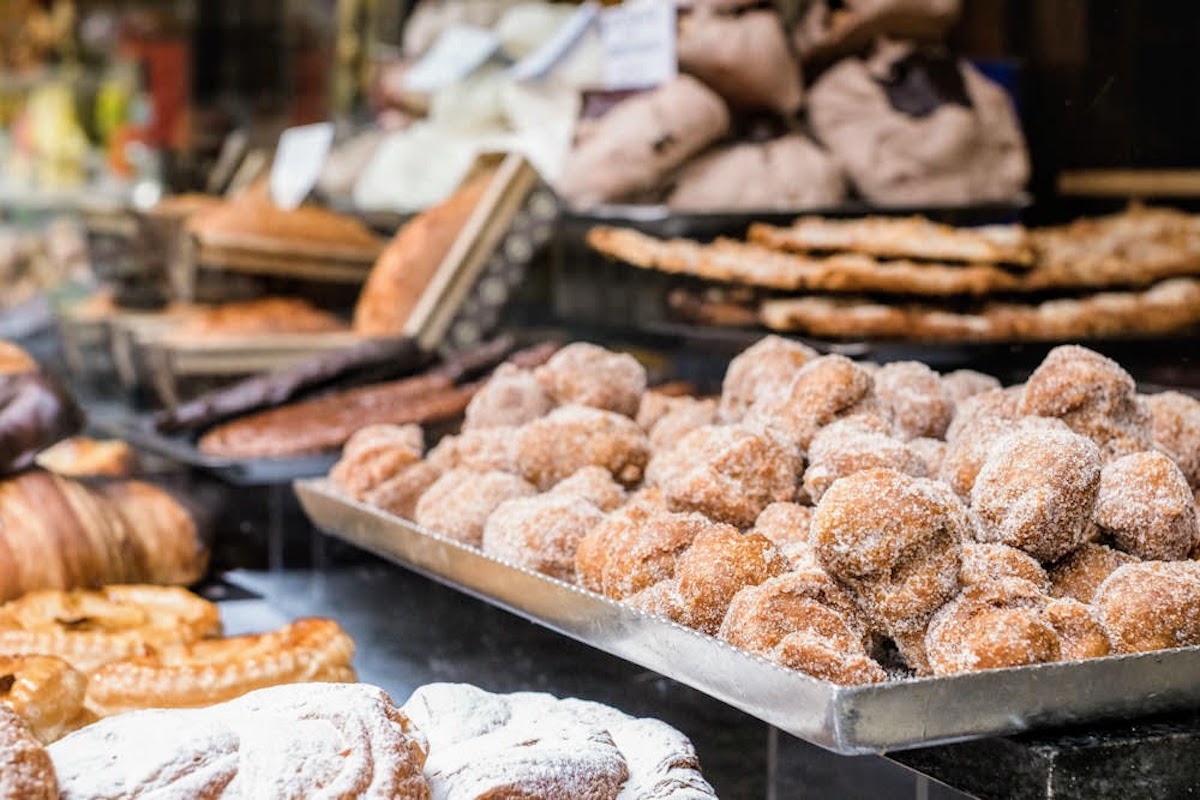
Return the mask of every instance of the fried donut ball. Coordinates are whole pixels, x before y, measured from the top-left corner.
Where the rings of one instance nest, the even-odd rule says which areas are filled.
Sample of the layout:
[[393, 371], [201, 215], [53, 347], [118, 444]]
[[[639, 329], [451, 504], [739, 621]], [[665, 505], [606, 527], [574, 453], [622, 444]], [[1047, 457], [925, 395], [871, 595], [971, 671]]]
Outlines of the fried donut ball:
[[972, 537], [972, 524], [967, 509], [946, 485], [884, 468], [860, 472], [836, 481], [825, 494], [814, 515], [811, 532], [821, 564], [849, 590], [874, 627], [893, 635], [922, 629], [934, 612], [958, 592], [962, 542]]
[[1092, 603], [1097, 589], [1107, 578], [1121, 566], [1138, 562], [1137, 558], [1107, 546], [1093, 542], [1085, 544], [1052, 566], [1049, 571], [1050, 583], [1050, 594], [1054, 597], [1071, 598], [1085, 604]]
[[545, 494], [536, 496], [508, 500], [498, 506], [487, 519], [482, 536], [482, 548], [485, 553], [567, 582], [574, 582], [576, 554], [579, 544], [587, 533], [604, 519], [604, 513], [587, 499], [566, 494]]
[[839, 650], [864, 654], [870, 642], [869, 629], [853, 601], [822, 569], [802, 569], [771, 578], [757, 585], [745, 587], [734, 596], [717, 635], [737, 647], [759, 653], [769, 653], [790, 633], [809, 632]]
[[813, 438], [820, 429], [838, 418], [858, 413], [878, 413], [879, 407], [874, 396], [872, 375], [865, 369], [842, 355], [826, 355], [808, 362], [796, 375], [793, 381], [782, 391], [761, 394], [747, 413], [747, 421], [776, 430], [806, 452]]
[[699, 532], [688, 549], [679, 556], [675, 566], [675, 572], [686, 625], [715, 636], [718, 631], [734, 596], [745, 587], [758, 585], [770, 578], [787, 572], [790, 568], [788, 561], [767, 538], [755, 533], [741, 533], [729, 525], [713, 525]]
[[955, 401], [938, 374], [924, 364], [913, 361], [886, 363], [874, 375], [874, 387], [875, 395], [886, 416], [890, 419], [895, 433], [905, 440], [921, 437], [943, 438], [955, 412]]
[[941, 440], [924, 437], [920, 437], [907, 442], [908, 447], [924, 460], [929, 476], [938, 476], [947, 451], [947, 443]]
[[687, 613], [678, 590], [678, 579], [670, 578], [659, 582], [625, 598], [624, 602], [631, 606], [647, 613], [666, 618], [681, 625], [687, 625]]
[[1120, 567], [1103, 582], [1096, 593], [1093, 604], [1116, 653], [1127, 653], [1190, 646], [1200, 644], [1200, 563], [1192, 561], [1155, 561], [1130, 564]]
[[691, 432], [669, 449], [655, 454], [646, 471], [647, 482], [660, 488], [669, 506], [676, 510], [698, 511], [715, 520], [744, 528], [751, 526], [767, 504], [793, 499], [801, 463], [799, 457], [793, 449], [768, 432], [758, 432], [739, 425], [704, 426]]
[[1093, 529], [1089, 525], [1100, 481], [1101, 463], [1099, 449], [1091, 440], [1069, 431], [1023, 429], [998, 439], [975, 480], [971, 493], [971, 507], [981, 523], [978, 537], [981, 541], [1002, 543], [1022, 550], [1044, 563], [1055, 561], [1083, 544]]
[[803, 484], [805, 490], [814, 503], [818, 502], [835, 480], [867, 469], [888, 468], [916, 477], [929, 477], [928, 468], [924, 460], [903, 442], [893, 438], [881, 429], [884, 424], [875, 416], [855, 416], [838, 420], [821, 429], [813, 439], [809, 449], [809, 465], [804, 473]]
[[1154, 444], [1161, 450], [1171, 456], [1183, 471], [1191, 487], [1195, 490], [1200, 490], [1200, 400], [1179, 392], [1170, 391], [1143, 397], [1151, 414]]
[[582, 468], [553, 486], [548, 493], [553, 495], [576, 496], [587, 500], [605, 512], [612, 512], [626, 502], [626, 493], [624, 488], [613, 479], [611, 474], [603, 467], [589, 466]]
[[952, 444], [962, 437], [962, 432], [981, 420], [1015, 420], [1023, 416], [1016, 410], [1020, 397], [1020, 387], [1010, 387], [1006, 389], [991, 389], [972, 396], [957, 404], [954, 416], [945, 434], [945, 440]]
[[551, 411], [554, 404], [532, 371], [506, 363], [500, 365], [470, 401], [465, 411], [464, 430], [509, 426], [519, 426], [545, 415]]
[[671, 406], [665, 414], [660, 417], [648, 431], [651, 445], [654, 450], [668, 449], [685, 436], [696, 429], [714, 424], [717, 420], [717, 401], [713, 399], [699, 399], [687, 397], [671, 398]]
[[1193, 494], [1183, 473], [1170, 457], [1156, 450], [1126, 456], [1110, 462], [1103, 469], [1093, 517], [1103, 533], [1109, 536], [1116, 547], [1144, 560], [1177, 560], [1187, 558], [1196, 542], [1197, 526]]
[[501, 471], [477, 472], [466, 470], [450, 470], [437, 479], [421, 497], [415, 509], [415, 522], [436, 533], [475, 547], [480, 547], [486, 520], [501, 503], [511, 499], [530, 496], [536, 493], [534, 487], [519, 477]]
[[588, 465], [603, 467], [619, 482], [627, 486], [639, 483], [649, 456], [648, 441], [643, 431], [629, 418], [616, 413], [582, 405], [566, 405], [518, 429], [514, 446], [516, 468], [519, 474], [544, 491]]
[[740, 421], [749, 409], [760, 397], [782, 393], [788, 388], [800, 369], [819, 355], [816, 351], [802, 344], [774, 335], [768, 335], [731, 360], [724, 378], [719, 410], [719, 420], [728, 423]]
[[1111, 644], [1105, 631], [1089, 606], [1071, 598], [1058, 598], [1048, 602], [1044, 609], [1044, 616], [1059, 636], [1060, 656], [1062, 660], [1078, 660], [1105, 656], [1111, 654]]
[[846, 652], [830, 646], [825, 640], [806, 632], [787, 634], [768, 656], [784, 666], [839, 685], [857, 685], [882, 682], [887, 679], [887, 674], [879, 664], [864, 653]]
[[457, 469], [466, 469], [483, 473], [492, 470], [513, 471], [515, 462], [515, 443], [519, 429], [514, 427], [491, 427], [464, 431], [456, 436], [446, 436], [430, 450], [426, 458], [427, 462], [442, 472]]
[[362, 499], [369, 504], [405, 519], [411, 520], [415, 517], [416, 507], [420, 498], [437, 480], [443, 473], [427, 460], [409, 466], [369, 491]]
[[650, 503], [630, 502], [591, 529], [580, 542], [576, 552], [576, 573], [578, 582], [587, 588], [617, 600], [626, 598], [675, 575], [676, 560], [700, 532], [716, 525], [702, 515], [675, 513]]
[[632, 418], [637, 414], [647, 382], [646, 370], [631, 355], [612, 352], [590, 343], [576, 342], [562, 348], [535, 372], [536, 378], [548, 396], [561, 405], [576, 404], [606, 410]]
[[413, 424], [400, 426], [387, 424], [377, 424], [361, 429], [351, 436], [344, 447], [341, 457], [331, 470], [329, 476], [331, 481], [341, 490], [357, 500], [361, 500], [373, 489], [402, 470], [421, 460], [423, 449], [423, 434], [420, 426]]
[[764, 536], [773, 543], [796, 569], [806, 566], [820, 566], [810, 535], [811, 522], [814, 511], [812, 507], [789, 502], [779, 502], [768, 505], [755, 521], [753, 531]]
[[960, 429], [954, 440], [948, 443], [942, 457], [938, 477], [949, 485], [965, 500], [969, 500], [971, 491], [981, 468], [1000, 439], [1017, 431], [1057, 430], [1063, 432], [1070, 432], [1069, 428], [1058, 419], [1035, 417], [1007, 419], [982, 415]]
[[947, 373], [941, 377], [942, 384], [956, 405], [964, 402], [969, 398], [988, 391], [1001, 389], [1001, 382], [993, 376], [967, 369], [961, 369]]
[[1061, 418], [1073, 431], [1094, 440], [1107, 457], [1116, 457], [1150, 449], [1152, 445], [1151, 413], [1137, 393], [1134, 379], [1114, 361], [1086, 348], [1073, 345], [1055, 347], [1030, 377], [1025, 386], [1017, 410], [1023, 414]]
[[962, 563], [960, 573], [960, 582], [964, 587], [1007, 578], [1016, 578], [1030, 582], [1044, 592], [1050, 588], [1050, 579], [1043, 567], [1033, 558], [1021, 550], [1000, 544], [973, 542], [968, 541], [962, 544]]
[[1019, 666], [1056, 661], [1062, 656], [1058, 633], [1046, 618], [1044, 610], [1049, 600], [1034, 584], [1019, 579], [1007, 578], [967, 587], [954, 599], [936, 613], [930, 623], [925, 639], [926, 652], [934, 675], [946, 675], [971, 671]]

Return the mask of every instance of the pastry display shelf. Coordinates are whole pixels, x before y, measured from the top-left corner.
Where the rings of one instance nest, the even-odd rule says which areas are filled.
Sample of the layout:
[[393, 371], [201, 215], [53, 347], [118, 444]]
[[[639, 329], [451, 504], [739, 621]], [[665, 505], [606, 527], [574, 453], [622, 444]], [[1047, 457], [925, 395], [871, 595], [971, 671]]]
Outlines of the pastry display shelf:
[[375, 508], [344, 498], [324, 480], [309, 480], [295, 485], [302, 505], [317, 527], [388, 559], [563, 634], [695, 688], [799, 738], [843, 754], [878, 753], [1020, 732], [1038, 728], [1200, 707], [1200, 647], [921, 679], [899, 680], [864, 686], [839, 686], [786, 669], [697, 632], [566, 583], [506, 563]]

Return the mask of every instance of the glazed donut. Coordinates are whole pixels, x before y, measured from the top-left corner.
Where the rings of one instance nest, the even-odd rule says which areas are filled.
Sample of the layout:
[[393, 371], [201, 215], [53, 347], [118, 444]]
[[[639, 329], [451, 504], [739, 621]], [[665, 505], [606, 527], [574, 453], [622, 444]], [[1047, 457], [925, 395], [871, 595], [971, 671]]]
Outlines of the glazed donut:
[[16, 800], [58, 800], [59, 793], [54, 766], [50, 757], [42, 745], [31, 733], [21, 717], [0, 703], [0, 797]]
[[143, 655], [153, 648], [193, 642], [219, 633], [221, 627], [219, 611], [215, 605], [181, 588], [135, 585], [108, 586], [99, 590], [35, 591], [0, 606], [0, 654], [37, 653], [58, 656], [86, 674], [111, 661]]
[[84, 712], [84, 700], [88, 678], [62, 660], [51, 656], [0, 656], [0, 707], [7, 707], [22, 717], [35, 737], [45, 745], [86, 724], [90, 716]]
[[270, 633], [215, 639], [162, 647], [149, 654], [104, 665], [90, 675], [87, 690], [86, 707], [101, 718], [143, 708], [197, 708], [224, 702], [255, 690], [276, 685], [314, 682], [335, 683], [354, 682], [355, 674], [351, 664], [354, 652], [354, 642], [333, 620], [307, 617]]

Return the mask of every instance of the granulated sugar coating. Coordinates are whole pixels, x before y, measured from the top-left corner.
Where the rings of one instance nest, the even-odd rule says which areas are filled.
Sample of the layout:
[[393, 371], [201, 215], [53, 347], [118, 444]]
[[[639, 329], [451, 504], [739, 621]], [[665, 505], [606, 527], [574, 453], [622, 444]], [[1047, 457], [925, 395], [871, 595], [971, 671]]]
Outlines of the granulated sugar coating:
[[757, 585], [770, 578], [789, 571], [790, 565], [770, 541], [756, 533], [743, 534], [728, 526], [715, 526], [700, 532], [687, 550], [680, 555], [675, 570], [684, 612], [690, 626], [710, 634], [716, 634], [735, 595], [745, 587]]
[[951, 444], [959, 440], [963, 431], [982, 419], [1014, 420], [1020, 416], [1017, 410], [1020, 394], [1006, 389], [997, 388], [984, 391], [959, 402], [956, 407], [955, 415], [946, 432], [946, 441]]
[[1001, 389], [1001, 382], [992, 376], [968, 369], [962, 369], [949, 372], [942, 376], [942, 382], [955, 404], [961, 404], [969, 398], [987, 391]]
[[1075, 433], [1047, 428], [1018, 430], [998, 440], [976, 478], [971, 494], [971, 507], [980, 521], [980, 540], [1005, 544], [1023, 550], [1044, 563], [1056, 560], [1083, 544], [1086, 539], [1100, 480], [1100, 451], [1092, 441]]
[[1064, 660], [1073, 660], [1106, 656], [1110, 654], [1111, 648], [1108, 636], [1096, 617], [1091, 607], [1071, 598], [1060, 598], [1049, 601], [1044, 608], [1044, 616], [1058, 634], [1060, 647], [1060, 657]]
[[623, 487], [615, 481], [605, 468], [594, 466], [588, 466], [577, 471], [553, 486], [549, 493], [555, 495], [566, 495], [584, 498], [605, 512], [613, 511], [625, 503], [626, 493]]
[[962, 564], [960, 574], [960, 581], [964, 587], [986, 583], [1005, 578], [1015, 578], [1027, 581], [1035, 585], [1042, 591], [1048, 591], [1050, 583], [1047, 573], [1037, 561], [1023, 551], [1001, 544], [966, 541], [962, 547]]
[[892, 470], [880, 469], [861, 472], [834, 482], [816, 509], [811, 534], [823, 567], [848, 588], [873, 624], [887, 633], [915, 631], [923, 627], [931, 615], [958, 591], [962, 542], [972, 536], [972, 524], [967, 510], [947, 486], [928, 479], [914, 478]]
[[389, 512], [404, 519], [414, 519], [416, 507], [420, 498], [442, 474], [437, 468], [426, 460], [407, 467], [377, 486], [365, 495], [364, 502]]
[[340, 489], [356, 499], [361, 499], [373, 489], [405, 468], [420, 461], [423, 453], [423, 434], [420, 426], [413, 424], [400, 426], [385, 424], [369, 426], [358, 431], [347, 441], [341, 457], [330, 473], [330, 478]]
[[1119, 567], [1139, 561], [1135, 557], [1101, 544], [1089, 543], [1082, 546], [1052, 566], [1049, 571], [1051, 583], [1050, 592], [1051, 596], [1072, 598], [1086, 604], [1092, 603], [1097, 589]]
[[1197, 528], [1193, 495], [1184, 475], [1174, 461], [1162, 452], [1149, 451], [1123, 457], [1107, 464], [1102, 471], [1094, 518], [1103, 533], [1108, 535], [1117, 547], [1144, 560], [1175, 560], [1187, 558], [1196, 542]]
[[1019, 666], [1057, 660], [1060, 656], [1059, 636], [1044, 614], [1049, 600], [1035, 584], [1015, 578], [1004, 578], [966, 587], [959, 596], [938, 611], [931, 621], [925, 638], [926, 652], [934, 675], [943, 675], [975, 670]]
[[886, 364], [874, 374], [874, 389], [876, 397], [886, 416], [891, 420], [894, 432], [903, 439], [922, 437], [943, 438], [954, 415], [955, 402], [939, 375], [927, 366], [918, 362], [907, 361]]
[[813, 438], [809, 451], [809, 465], [804, 474], [803, 486], [814, 503], [818, 502], [835, 480], [867, 469], [888, 468], [916, 477], [929, 477], [926, 461], [905, 443], [879, 430], [882, 424], [877, 417], [857, 415], [836, 421], [825, 427]]
[[685, 436], [696, 429], [714, 424], [717, 420], [717, 401], [713, 399], [698, 399], [687, 397], [671, 398], [671, 407], [655, 423], [648, 431], [651, 445], [656, 450], [666, 449], [671, 447]]
[[1122, 566], [1106, 579], [1096, 592], [1094, 604], [1115, 651], [1125, 653], [1189, 646], [1200, 644], [1200, 563], [1190, 561], [1156, 562], [1136, 563]]
[[744, 588], [735, 595], [719, 631], [719, 636], [734, 645], [754, 652], [769, 653], [789, 633], [806, 632], [823, 640], [831, 647], [845, 652], [865, 655], [870, 639], [868, 627], [851, 598], [822, 569], [803, 569], [774, 577], [758, 585]]
[[874, 397], [872, 376], [868, 371], [843, 356], [829, 355], [815, 359], [804, 366], [790, 384], [778, 391], [762, 391], [747, 413], [747, 422], [776, 430], [806, 452], [817, 431], [839, 417], [859, 413], [879, 413], [879, 407]]
[[878, 663], [865, 654], [843, 651], [830, 646], [827, 641], [808, 632], [803, 631], [786, 635], [768, 656], [786, 667], [803, 672], [817, 678], [843, 685], [855, 685], [881, 682], [887, 679], [887, 674]]
[[947, 443], [941, 440], [924, 437], [920, 437], [907, 442], [908, 447], [920, 456], [926, 465], [927, 473], [931, 476], [937, 476], [941, 470], [941, 466], [947, 451]]
[[818, 357], [818, 352], [804, 345], [778, 336], [767, 336], [741, 353], [730, 362], [724, 378], [719, 412], [720, 420], [727, 423], [740, 421], [750, 407], [759, 397], [780, 393], [790, 386], [796, 375], [804, 365]]
[[1200, 490], [1200, 400], [1179, 392], [1170, 391], [1146, 396], [1143, 400], [1151, 412], [1153, 436], [1155, 445], [1174, 459], [1183, 472], [1193, 490]]
[[1148, 409], [1138, 395], [1132, 377], [1114, 361], [1083, 347], [1068, 345], [1054, 348], [1027, 381], [1018, 409], [1021, 414], [1061, 418], [1073, 431], [1094, 440], [1107, 457], [1115, 457], [1150, 449], [1152, 442], [1151, 416]]
[[588, 532], [603, 520], [605, 514], [590, 501], [577, 496], [548, 494], [505, 501], [492, 512], [485, 525], [481, 545], [484, 552], [494, 556], [565, 581], [574, 582], [576, 553], [579, 543]]
[[481, 472], [493, 470], [512, 471], [514, 467], [516, 435], [518, 431], [517, 427], [498, 426], [465, 431], [456, 436], [446, 436], [427, 454], [427, 461], [444, 472], [454, 469], [468, 469]]
[[465, 412], [464, 430], [505, 426], [518, 426], [543, 416], [552, 410], [554, 403], [546, 393], [532, 371], [507, 363], [499, 366], [490, 378], [470, 401]]
[[646, 477], [648, 483], [661, 489], [664, 497], [673, 509], [701, 512], [713, 519], [743, 528], [750, 527], [769, 503], [790, 500], [794, 495], [801, 464], [794, 450], [767, 432], [757, 432], [739, 425], [722, 425], [697, 428], [667, 450], [657, 452], [647, 468]]
[[442, 535], [476, 547], [480, 547], [485, 523], [493, 511], [506, 500], [534, 495], [536, 491], [533, 486], [519, 477], [499, 471], [480, 473], [467, 470], [452, 470], [443, 475], [421, 496], [415, 511], [415, 521], [420, 525]]
[[621, 484], [634, 485], [641, 481], [643, 470], [649, 457], [649, 443], [643, 431], [629, 418], [619, 414], [582, 405], [565, 405], [517, 430], [515, 448], [515, 460], [517, 471], [543, 491], [587, 466], [605, 467]]
[[631, 355], [615, 353], [589, 343], [574, 343], [561, 349], [535, 372], [538, 381], [549, 396], [558, 404], [578, 404], [614, 412], [632, 418], [637, 414], [647, 380], [645, 370]]
[[961, 428], [957, 437], [946, 446], [938, 476], [965, 500], [969, 500], [972, 489], [980, 470], [1000, 439], [1017, 431], [1056, 430], [1069, 433], [1069, 428], [1059, 420], [1045, 417], [1029, 417], [1010, 419], [982, 415]]

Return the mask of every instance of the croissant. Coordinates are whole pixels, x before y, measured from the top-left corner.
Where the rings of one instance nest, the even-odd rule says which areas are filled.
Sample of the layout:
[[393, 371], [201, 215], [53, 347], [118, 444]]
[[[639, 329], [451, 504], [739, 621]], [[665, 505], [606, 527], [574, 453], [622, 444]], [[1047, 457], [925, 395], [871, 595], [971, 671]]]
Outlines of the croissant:
[[0, 481], [0, 603], [37, 589], [61, 589], [119, 583], [191, 584], [203, 577], [209, 555], [189, 514], [167, 492], [140, 481], [123, 481], [91, 486], [37, 469]]

